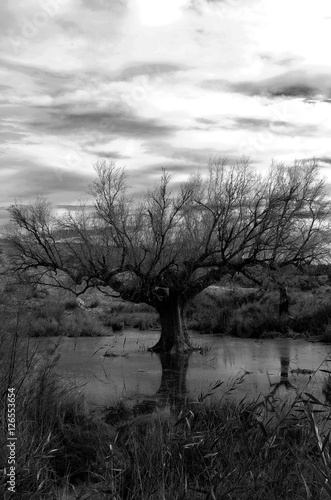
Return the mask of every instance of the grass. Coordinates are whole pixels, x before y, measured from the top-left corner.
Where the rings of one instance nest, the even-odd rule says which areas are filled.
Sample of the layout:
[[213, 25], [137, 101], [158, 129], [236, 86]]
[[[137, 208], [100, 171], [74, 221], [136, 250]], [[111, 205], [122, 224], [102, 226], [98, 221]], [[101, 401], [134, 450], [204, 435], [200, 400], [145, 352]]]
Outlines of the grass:
[[278, 316], [279, 295], [277, 291], [271, 291], [259, 297], [256, 290], [240, 288], [215, 291], [206, 290], [197, 296], [187, 307], [186, 318], [188, 327], [203, 333], [213, 333], [244, 337], [267, 337], [300, 335], [306, 337], [315, 337], [326, 343], [331, 343], [331, 323], [330, 286], [320, 286], [313, 289], [305, 290], [294, 288], [289, 291], [290, 297], [290, 304], [289, 315]]
[[[1, 469], [6, 466], [7, 426], [6, 421], [8, 387], [16, 387], [17, 440], [16, 445], [17, 468], [16, 487], [19, 497], [25, 500], [62, 500], [70, 498], [92, 498], [124, 500], [186, 500], [214, 499], [237, 500], [262, 499], [277, 500], [326, 499], [330, 493], [331, 450], [328, 431], [330, 426], [331, 408], [327, 398], [330, 386], [330, 373], [326, 374], [323, 391], [327, 403], [319, 401], [313, 396], [301, 394], [294, 402], [278, 411], [279, 403], [276, 399], [262, 398], [237, 403], [215, 398], [217, 385], [196, 401], [187, 400], [180, 405], [169, 406], [169, 402], [162, 400], [153, 406], [154, 412], [141, 414], [136, 407], [132, 408], [124, 401], [115, 402], [108, 408], [104, 418], [92, 414], [74, 388], [64, 383], [56, 374], [57, 349], [36, 353], [24, 337], [24, 318], [18, 309], [16, 317], [8, 313], [0, 328], [0, 346], [3, 363], [0, 367], [1, 396], [0, 403], [1, 420], [0, 445]], [[5, 476], [0, 476], [0, 498], [9, 498]], [[209, 399], [210, 392], [214, 394], [214, 400]], [[228, 389], [230, 395], [235, 386]]]
[[155, 327], [158, 323], [158, 316], [153, 309], [145, 304], [133, 304], [120, 300], [113, 300], [110, 307], [98, 297], [91, 295], [85, 302], [85, 306], [80, 308], [76, 298], [70, 297], [59, 299], [56, 297], [46, 297], [44, 300], [33, 303], [30, 309], [29, 325], [28, 329], [30, 336], [56, 336], [63, 335], [79, 337], [80, 336], [95, 336], [108, 335], [114, 332], [120, 332], [126, 328], [136, 328], [140, 330], [147, 330]]
[[[204, 333], [231, 335], [240, 337], [271, 338], [282, 336], [297, 336], [308, 337], [314, 336], [326, 344], [331, 342], [331, 326], [330, 287], [323, 285], [305, 289], [292, 287], [289, 291], [290, 297], [290, 308], [289, 315], [279, 316], [278, 311], [279, 295], [277, 291], [270, 291], [261, 296], [255, 288], [231, 287], [223, 288], [211, 287], [200, 294], [186, 307], [186, 323], [188, 328]], [[142, 331], [160, 327], [158, 314], [153, 308], [145, 304], [133, 304], [120, 299], [110, 299], [94, 289], [88, 292], [81, 306], [77, 299], [68, 293], [60, 293], [27, 284], [21, 284], [13, 279], [8, 279], [2, 286], [0, 302], [9, 305], [20, 299], [25, 301], [26, 330], [30, 336], [98, 336], [121, 332], [127, 328], [136, 328]]]
[[[8, 430], [7, 426], [8, 404], [7, 396], [11, 387], [15, 389], [15, 421], [16, 487], [17, 497], [23, 499], [46, 499], [61, 498], [58, 494], [60, 484], [66, 485], [93, 477], [98, 478], [98, 472], [104, 467], [105, 459], [109, 450], [109, 441], [115, 437], [112, 429], [101, 422], [95, 422], [86, 410], [84, 402], [71, 387], [67, 385], [56, 375], [55, 368], [58, 359], [56, 347], [39, 353], [33, 348], [25, 334], [25, 320], [21, 322], [19, 309], [14, 322], [11, 315], [3, 316], [3, 321], [0, 326], [0, 353], [2, 361], [0, 368], [0, 466], [2, 471], [8, 466], [7, 461], [8, 452], [7, 445]], [[7, 499], [15, 497], [7, 490], [6, 474], [0, 474], [0, 497]]]
[[327, 403], [331, 404], [331, 373], [329, 373], [325, 376], [322, 387], [322, 392], [324, 396]]
[[[279, 422], [272, 418], [272, 402], [260, 400], [235, 404], [223, 401], [206, 404], [204, 396], [199, 403], [189, 403], [181, 409], [181, 413], [165, 418], [159, 413], [148, 418], [136, 417], [118, 427], [116, 446], [127, 452], [130, 460], [124, 475], [124, 496], [118, 498], [141, 499], [207, 499], [218, 498], [243, 500], [264, 498], [277, 499], [328, 498], [329, 486], [326, 479], [330, 477], [329, 437], [327, 431], [321, 432], [317, 428], [330, 418], [330, 407], [315, 399], [297, 398]], [[111, 423], [128, 417], [129, 411], [122, 402], [109, 409]], [[323, 409], [323, 418], [319, 415], [319, 424], [315, 416], [314, 402], [319, 412]]]
[[205, 355], [210, 354], [213, 348], [213, 347], [210, 343], [204, 342], [197, 342], [192, 344], [193, 350], [200, 353], [201, 355]]
[[146, 330], [155, 328], [158, 324], [158, 315], [153, 308], [145, 304], [135, 304], [122, 301], [114, 302], [111, 307], [105, 310], [102, 314], [101, 318], [104, 326], [111, 326], [114, 331], [121, 331], [125, 328], [136, 328], [140, 330]]

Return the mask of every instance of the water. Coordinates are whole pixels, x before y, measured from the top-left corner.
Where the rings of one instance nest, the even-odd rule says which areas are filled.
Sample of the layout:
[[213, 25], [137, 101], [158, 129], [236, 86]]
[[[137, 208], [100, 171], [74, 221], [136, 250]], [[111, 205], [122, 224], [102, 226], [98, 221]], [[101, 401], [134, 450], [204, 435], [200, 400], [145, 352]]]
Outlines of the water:
[[[61, 338], [59, 347], [61, 355], [56, 369], [66, 381], [73, 381], [89, 403], [103, 405], [114, 401], [120, 397], [127, 398], [138, 396], [153, 396], [157, 392], [170, 390], [195, 399], [202, 393], [209, 392], [212, 386], [219, 380], [224, 382], [215, 392], [215, 396], [219, 397], [229, 389], [234, 378], [244, 376], [230, 396], [238, 400], [246, 396], [251, 397], [273, 393], [283, 398], [293, 398], [298, 391], [304, 390], [321, 398], [322, 381], [326, 375], [321, 369], [331, 369], [331, 347], [318, 343], [311, 343], [303, 340], [283, 339], [259, 340], [191, 334], [192, 341], [205, 347], [207, 354], [194, 352], [188, 357], [175, 360], [147, 352], [147, 348], [155, 344], [159, 337], [159, 332], [140, 332], [136, 330], [127, 330], [121, 336], [111, 337], [87, 338]], [[58, 342], [59, 338], [42, 338], [36, 340], [41, 347]], [[315, 374], [291, 372], [299, 369], [313, 371], [318, 370]], [[118, 356], [104, 357], [107, 351]]]

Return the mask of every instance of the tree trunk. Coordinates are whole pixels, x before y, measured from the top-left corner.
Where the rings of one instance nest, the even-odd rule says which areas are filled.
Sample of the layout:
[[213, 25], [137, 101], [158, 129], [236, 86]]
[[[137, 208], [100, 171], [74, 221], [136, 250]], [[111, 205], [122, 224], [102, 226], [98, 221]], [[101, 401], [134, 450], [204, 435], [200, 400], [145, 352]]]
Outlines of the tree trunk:
[[161, 328], [161, 336], [157, 344], [150, 348], [149, 350], [153, 352], [164, 353], [183, 353], [191, 351], [192, 348], [187, 331], [184, 324], [184, 302], [176, 295], [170, 295], [167, 299], [160, 301], [160, 303], [155, 306], [160, 316]]
[[284, 286], [280, 285], [279, 288], [280, 295], [279, 302], [279, 316], [286, 315], [290, 314], [289, 313], [289, 299], [287, 291], [287, 288]]

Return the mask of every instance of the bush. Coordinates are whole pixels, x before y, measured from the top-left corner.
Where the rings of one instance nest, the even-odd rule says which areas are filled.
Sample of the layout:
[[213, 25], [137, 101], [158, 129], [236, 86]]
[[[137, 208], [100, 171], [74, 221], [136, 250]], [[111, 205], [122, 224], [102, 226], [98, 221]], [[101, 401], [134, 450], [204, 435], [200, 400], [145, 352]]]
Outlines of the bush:
[[91, 308], [92, 309], [97, 308], [100, 304], [100, 300], [97, 298], [94, 299], [89, 303], [87, 307]]
[[241, 306], [234, 314], [231, 320], [228, 330], [229, 334], [241, 337], [251, 337], [258, 338], [266, 332], [275, 331], [282, 333], [282, 332], [286, 331], [287, 325], [287, 318], [282, 319], [279, 315], [265, 305], [263, 305], [259, 302], [254, 302], [254, 303]]
[[203, 333], [223, 333], [242, 337], [259, 336], [266, 330], [284, 330], [284, 320], [278, 319], [278, 304], [274, 294], [267, 294], [261, 299], [257, 301], [257, 290], [240, 288], [231, 290], [220, 290], [217, 295], [217, 290], [213, 293], [209, 293], [208, 289], [203, 293], [199, 294], [188, 307], [186, 313], [186, 318], [189, 328], [195, 329]]
[[34, 307], [33, 313], [36, 318], [48, 319], [53, 318], [60, 324], [65, 310], [65, 305], [61, 302], [55, 299], [48, 299]]
[[187, 307], [186, 316], [188, 327], [204, 333], [221, 333], [243, 337], [255, 337], [275, 335], [280, 333], [285, 335], [288, 331], [313, 335], [322, 335], [321, 340], [325, 342], [330, 342], [331, 304], [323, 290], [318, 294], [309, 293], [298, 290], [292, 290], [290, 296], [290, 314], [279, 316], [279, 293], [275, 291], [266, 293], [258, 300], [257, 291], [244, 289], [227, 290], [227, 295], [220, 289], [219, 293], [209, 293], [208, 289], [196, 297]]
[[77, 314], [64, 318], [62, 325], [62, 329], [65, 335], [67, 335], [70, 337], [77, 337], [81, 336], [92, 337], [106, 335], [110, 333], [104, 327], [96, 318], [87, 316], [83, 313], [81, 314]]
[[315, 305], [307, 306], [305, 314], [296, 317], [293, 322], [293, 329], [299, 333], [306, 332], [313, 334], [320, 334], [324, 333], [327, 329], [329, 324], [331, 324], [331, 304], [325, 303], [324, 305], [323, 303], [317, 306]]
[[64, 306], [65, 310], [70, 310], [68, 311], [75, 310], [79, 307], [77, 300], [74, 298], [73, 298], [66, 301], [65, 300]]
[[205, 292], [198, 295], [186, 308], [185, 315], [188, 328], [196, 330], [202, 333], [226, 333], [230, 320], [233, 307], [234, 298], [219, 297], [211, 295]]
[[111, 326], [113, 330], [113, 332], [115, 332], [122, 331], [124, 327], [124, 322], [117, 321], [113, 321], [111, 322]]
[[115, 303], [111, 308], [111, 309], [101, 314], [101, 318], [104, 326], [112, 327], [114, 331], [122, 331], [124, 327], [137, 328], [140, 330], [146, 330], [154, 328], [158, 325], [159, 319], [158, 315], [153, 308], [144, 304], [132, 304], [124, 302], [122, 303]]
[[62, 329], [62, 325], [55, 319], [51, 317], [38, 317], [34, 319], [30, 319], [28, 330], [29, 336], [34, 337], [40, 337], [57, 336], [63, 333]]

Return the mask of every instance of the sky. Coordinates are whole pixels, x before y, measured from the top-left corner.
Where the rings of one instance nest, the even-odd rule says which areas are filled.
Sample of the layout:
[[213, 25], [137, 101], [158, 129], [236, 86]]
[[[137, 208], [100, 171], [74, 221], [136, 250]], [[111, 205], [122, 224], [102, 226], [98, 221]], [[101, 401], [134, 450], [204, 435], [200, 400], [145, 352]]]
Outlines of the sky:
[[235, 162], [244, 155], [250, 157], [253, 165], [259, 170], [267, 169], [273, 160], [291, 164], [295, 160], [317, 158], [323, 172], [331, 186], [331, 1], [326, 0], [0, 0], [0, 222], [6, 219], [6, 208], [17, 199], [26, 203], [43, 194], [57, 206], [89, 200], [88, 185], [94, 178], [93, 166], [98, 160], [111, 159], [128, 169], [130, 186], [137, 195], [154, 185], [163, 166], [179, 181], [189, 174], [206, 167], [210, 157], [221, 156]]

